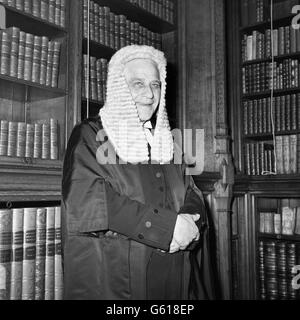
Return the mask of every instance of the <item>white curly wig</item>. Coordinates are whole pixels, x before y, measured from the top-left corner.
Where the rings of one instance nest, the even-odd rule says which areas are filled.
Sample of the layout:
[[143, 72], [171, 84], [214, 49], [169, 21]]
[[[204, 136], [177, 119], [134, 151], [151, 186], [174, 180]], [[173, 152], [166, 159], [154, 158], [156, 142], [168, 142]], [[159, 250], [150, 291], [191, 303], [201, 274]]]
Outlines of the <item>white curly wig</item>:
[[131, 45], [123, 48], [114, 54], [109, 63], [108, 70], [107, 86], [106, 103], [99, 113], [105, 131], [117, 154], [123, 161], [131, 163], [147, 163], [149, 160], [147, 141], [143, 127], [138, 115], [138, 111], [125, 78], [124, 71], [125, 65], [130, 61], [137, 59], [151, 59], [157, 66], [159, 71], [161, 84], [161, 97], [159, 106], [156, 114], [157, 118], [151, 153], [151, 160], [161, 164], [168, 163], [172, 160], [174, 151], [173, 140], [165, 105], [166, 83], [166, 68], [167, 64], [164, 53], [152, 47], [143, 45]]

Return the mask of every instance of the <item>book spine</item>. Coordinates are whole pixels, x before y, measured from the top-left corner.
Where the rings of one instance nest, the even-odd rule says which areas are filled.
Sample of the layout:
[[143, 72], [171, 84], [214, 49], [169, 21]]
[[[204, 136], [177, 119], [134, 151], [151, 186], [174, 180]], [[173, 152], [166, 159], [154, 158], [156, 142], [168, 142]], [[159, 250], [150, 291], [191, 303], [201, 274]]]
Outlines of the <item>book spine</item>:
[[295, 243], [287, 243], [287, 260], [286, 258], [287, 266], [287, 272], [288, 296], [288, 300], [296, 300], [297, 298], [297, 290], [293, 288], [292, 281], [295, 275], [292, 272], [293, 267], [297, 265], [296, 245]]
[[54, 23], [59, 26], [60, 26], [61, 22], [61, 0], [56, 0], [55, 3], [55, 12]]
[[48, 0], [40, 0], [41, 14], [41, 19], [46, 20], [48, 20], [49, 14], [49, 4]]
[[1, 65], [0, 70], [1, 74], [5, 75], [9, 75], [10, 63], [11, 44], [11, 40], [8, 33], [6, 31], [2, 31], [1, 34], [2, 34], [1, 43]]
[[55, 6], [56, 0], [49, 0], [48, 13], [48, 21], [51, 23], [55, 23]]
[[41, 85], [46, 85], [47, 71], [47, 67], [48, 51], [48, 47], [49, 39], [46, 37], [42, 37], [41, 44], [41, 51], [40, 68], [39, 81]]
[[40, 124], [36, 123], [35, 125], [34, 123], [34, 137], [33, 154], [33, 158], [37, 159], [41, 159], [42, 157], [42, 124]]
[[16, 156], [19, 157], [24, 157], [25, 155], [26, 137], [26, 123], [20, 122], [18, 123], [17, 136], [17, 143]]
[[284, 173], [283, 160], [283, 137], [281, 136], [277, 136], [276, 139], [276, 150], [277, 168], [277, 172], [278, 174], [282, 174]]
[[66, 25], [66, 0], [61, 0], [61, 16], [60, 23], [61, 27], [65, 27]]
[[9, 122], [8, 129], [8, 143], [7, 156], [14, 157], [16, 156], [16, 151], [17, 137], [17, 133], [18, 123], [16, 122]]
[[25, 157], [29, 158], [33, 158], [34, 142], [34, 125], [30, 124], [27, 124], [26, 127], [26, 144], [25, 153]]
[[52, 119], [51, 117], [50, 122], [50, 159], [53, 160], [58, 160], [58, 122], [56, 119]]
[[51, 86], [52, 82], [53, 63], [54, 51], [54, 43], [53, 41], [49, 41], [48, 44], [47, 64], [46, 75], [46, 86]]
[[26, 33], [22, 31], [20, 31], [19, 38], [18, 57], [18, 65], [17, 78], [20, 79], [24, 79], [24, 74], [25, 60], [25, 56], [26, 38]]
[[21, 300], [22, 296], [22, 279], [23, 257], [23, 236], [24, 238], [23, 229], [23, 222], [24, 210], [23, 208], [19, 209], [14, 208], [12, 211], [12, 258], [11, 271], [10, 294], [10, 300]]
[[42, 159], [49, 159], [50, 157], [50, 123], [43, 123], [42, 126]]
[[20, 33], [20, 29], [15, 27], [12, 27], [11, 30], [11, 44], [10, 63], [10, 70], [9, 75], [13, 77], [17, 77], [18, 73], [18, 55], [19, 43]]
[[289, 136], [283, 136], [283, 164], [284, 172], [285, 174], [289, 174], [291, 173], [290, 162], [290, 143]]
[[37, 17], [40, 18], [41, 18], [41, 1], [39, 0], [32, 0], [32, 14]]
[[289, 137], [290, 155], [290, 173], [292, 174], [296, 174], [297, 172], [297, 135], [290, 135]]
[[32, 75], [33, 57], [33, 45], [34, 37], [32, 34], [26, 33], [25, 55], [24, 68], [24, 80], [31, 81], [32, 79]]
[[299, 205], [296, 209], [295, 216], [296, 214], [295, 221], [296, 219], [295, 225], [295, 229], [294, 233], [297, 235], [300, 235], [300, 209]]
[[45, 300], [54, 300], [54, 279], [55, 257], [55, 207], [47, 207], [46, 210], [46, 247], [45, 270]]
[[33, 60], [32, 73], [31, 77], [32, 81], [36, 83], [40, 83], [40, 76], [41, 60], [42, 42], [42, 38], [38, 36], [34, 36], [33, 55]]
[[46, 208], [38, 208], [36, 216], [36, 228], [37, 232], [36, 237], [36, 253], [35, 276], [35, 300], [44, 300], [45, 292], [45, 267], [46, 245]]
[[12, 237], [12, 217], [11, 210], [0, 209], [0, 300], [9, 300], [10, 296], [10, 290], [11, 268], [11, 259]]
[[62, 262], [61, 241], [61, 208], [59, 207], [55, 207], [55, 267], [54, 288], [54, 299], [57, 300], [62, 300], [63, 298], [63, 275]]
[[292, 208], [288, 207], [283, 207], [282, 210], [282, 234], [285, 235], [293, 235], [295, 226], [295, 212]]
[[59, 67], [60, 53], [61, 43], [57, 41], [54, 41], [53, 49], [52, 64], [51, 82], [51, 86], [54, 87], [58, 87], [58, 81]]
[[36, 208], [25, 208], [24, 211], [24, 245], [23, 269], [22, 272], [22, 300], [34, 300], [35, 296], [35, 271], [36, 249]]
[[24, 12], [29, 13], [27, 14], [32, 14], [32, 0], [24, 0]]
[[4, 120], [1, 120], [0, 125], [0, 156], [7, 156], [8, 148], [8, 137], [9, 125], [8, 121]]

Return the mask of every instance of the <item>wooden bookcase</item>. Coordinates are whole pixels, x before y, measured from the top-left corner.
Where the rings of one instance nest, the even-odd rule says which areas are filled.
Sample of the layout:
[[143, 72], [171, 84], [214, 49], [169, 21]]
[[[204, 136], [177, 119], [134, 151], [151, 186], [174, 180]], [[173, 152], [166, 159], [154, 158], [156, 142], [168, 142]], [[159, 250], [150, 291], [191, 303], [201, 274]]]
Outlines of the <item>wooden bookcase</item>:
[[[274, 230], [269, 233], [260, 233], [260, 212], [276, 212], [282, 216], [282, 208], [286, 206], [296, 209], [299, 205], [300, 179], [299, 152], [300, 148], [299, 139], [300, 127], [298, 122], [300, 106], [298, 102], [293, 106], [289, 100], [294, 95], [298, 96], [300, 92], [299, 73], [298, 65], [300, 54], [298, 45], [299, 37], [293, 38], [296, 33], [292, 36], [292, 7], [299, 2], [291, 0], [281, 1], [272, 1], [272, 28], [280, 33], [286, 27], [282, 40], [277, 40], [275, 31], [273, 41], [273, 61], [272, 58], [271, 45], [267, 30], [271, 28], [271, 1], [229, 0], [226, 4], [227, 28], [228, 94], [230, 109], [229, 119], [232, 142], [232, 150], [236, 170], [235, 174], [234, 197], [232, 209], [232, 243], [233, 299], [299, 299], [299, 290], [291, 290], [291, 267], [288, 262], [294, 259], [281, 253], [291, 246], [300, 247], [300, 236], [276, 234]], [[272, 60], [277, 67], [274, 71], [274, 78], [277, 78], [273, 93], [270, 86], [271, 75], [266, 79]], [[295, 253], [295, 266], [300, 264], [299, 249]], [[290, 142], [293, 135], [299, 137], [297, 146]], [[287, 141], [279, 152], [280, 136]], [[273, 110], [267, 100], [272, 97], [274, 97]], [[272, 117], [274, 124], [274, 140], [272, 132]], [[252, 81], [245, 81], [246, 77]], [[278, 43], [278, 52], [275, 44]], [[271, 218], [270, 223], [275, 223]], [[299, 151], [296, 154], [294, 148]]]
[[42, 37], [47, 37], [49, 41], [55, 41], [60, 43], [58, 78], [57, 83], [54, 87], [23, 79], [4, 74], [0, 74], [0, 119], [10, 122], [33, 124], [37, 121], [53, 119], [57, 120], [56, 142], [57, 146], [57, 155], [47, 155], [43, 157], [30, 155], [29, 157], [23, 156], [0, 156], [0, 169], [1, 173], [0, 190], [1, 202], [10, 201], [47, 200], [60, 201], [60, 182], [63, 157], [67, 139], [66, 134], [69, 125], [67, 121], [68, 81], [68, 54], [69, 50], [68, 7], [69, 1], [66, 1], [64, 26], [36, 16], [31, 13], [9, 6], [7, 1], [1, 1], [0, 5], [4, 8], [6, 24], [5, 28], [16, 27], [26, 33]]
[[[62, 166], [70, 123], [68, 123], [68, 97], [69, 75], [68, 65], [69, 55], [69, 0], [65, 0], [65, 7], [61, 6], [61, 2], [43, 2], [47, 7], [47, 11], [42, 12], [41, 5], [42, 1], [16, 1], [12, 2], [2, 0], [0, 4], [1, 18], [1, 50], [0, 99], [1, 141], [0, 172], [0, 210], [24, 210], [56, 208], [60, 211], [61, 197], [61, 180]], [[47, 46], [47, 56], [44, 55], [45, 62], [49, 69], [43, 76], [50, 76], [47, 81], [42, 80], [42, 62], [43, 50], [42, 43]], [[31, 259], [24, 250], [23, 261], [20, 252], [12, 254], [14, 261], [10, 260], [9, 263], [21, 263]], [[38, 127], [41, 131], [40, 144], [33, 143]], [[34, 299], [34, 292], [31, 287], [32, 283], [27, 278], [30, 294], [27, 299]], [[25, 33], [23, 56], [20, 51], [21, 43], [21, 32]], [[12, 72], [13, 57], [17, 63], [13, 68], [17, 66], [18, 75]], [[54, 253], [54, 233], [52, 234], [52, 260], [58, 252]], [[15, 28], [4, 44], [6, 32], [13, 27]], [[18, 230], [12, 229], [11, 234], [12, 247], [16, 238], [14, 234]], [[4, 125], [7, 125], [8, 132], [6, 138], [2, 137]], [[43, 251], [39, 251], [39, 259], [48, 255]], [[8, 236], [10, 230], [3, 230], [3, 223], [0, 229]], [[11, 38], [14, 34], [18, 35], [17, 42]], [[54, 42], [60, 50], [54, 52]], [[23, 73], [21, 68], [20, 56], [23, 60]], [[13, 127], [12, 122], [16, 125], [15, 132], [11, 131]], [[2, 248], [5, 252], [6, 244], [2, 242]], [[47, 297], [54, 300], [54, 293]], [[36, 246], [36, 258], [38, 258], [38, 250]], [[3, 277], [3, 269], [1, 265], [1, 277]], [[28, 273], [32, 274], [32, 270], [26, 269]], [[41, 239], [39, 235], [37, 230], [37, 239]], [[54, 282], [53, 273], [50, 280]], [[5, 276], [10, 276], [10, 270]], [[3, 299], [3, 289], [0, 297]], [[26, 41], [32, 39], [37, 42]], [[52, 12], [48, 11], [50, 7], [50, 3]], [[9, 147], [11, 152], [6, 151]]]

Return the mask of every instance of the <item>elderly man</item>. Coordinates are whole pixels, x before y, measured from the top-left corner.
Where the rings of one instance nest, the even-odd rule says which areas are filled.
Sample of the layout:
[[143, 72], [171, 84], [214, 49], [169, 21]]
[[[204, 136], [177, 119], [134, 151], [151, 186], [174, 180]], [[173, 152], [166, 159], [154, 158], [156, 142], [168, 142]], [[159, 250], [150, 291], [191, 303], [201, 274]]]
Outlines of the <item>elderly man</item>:
[[112, 58], [109, 65], [106, 102], [98, 117], [86, 120], [74, 128], [69, 141], [64, 162], [63, 177], [63, 226], [65, 299], [206, 299], [214, 297], [207, 248], [207, 217], [201, 193], [195, 186], [191, 177], [184, 175], [183, 166], [174, 162], [174, 144], [165, 107], [166, 77], [166, 62], [163, 53], [151, 47], [133, 45], [121, 49]]

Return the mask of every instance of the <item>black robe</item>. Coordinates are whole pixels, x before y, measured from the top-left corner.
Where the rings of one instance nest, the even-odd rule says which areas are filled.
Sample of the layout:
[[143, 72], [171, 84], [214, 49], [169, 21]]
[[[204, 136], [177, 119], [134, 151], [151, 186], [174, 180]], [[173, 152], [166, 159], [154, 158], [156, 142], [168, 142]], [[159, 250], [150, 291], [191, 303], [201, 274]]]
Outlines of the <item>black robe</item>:
[[[181, 165], [170, 164], [166, 165], [150, 164], [99, 164], [99, 147], [105, 143], [112, 149], [110, 142], [97, 141], [103, 128], [99, 116], [85, 121], [75, 126], [69, 140], [64, 161], [62, 186], [63, 194], [62, 222], [63, 232], [64, 293], [64, 299], [119, 299], [124, 300], [153, 299], [214, 299], [214, 293], [207, 241], [208, 241], [208, 228], [206, 212], [201, 192], [196, 188], [190, 176], [185, 176]], [[194, 243], [186, 250], [172, 254], [168, 253], [178, 213], [200, 214], [201, 218], [197, 223], [201, 233], [200, 241]]]

